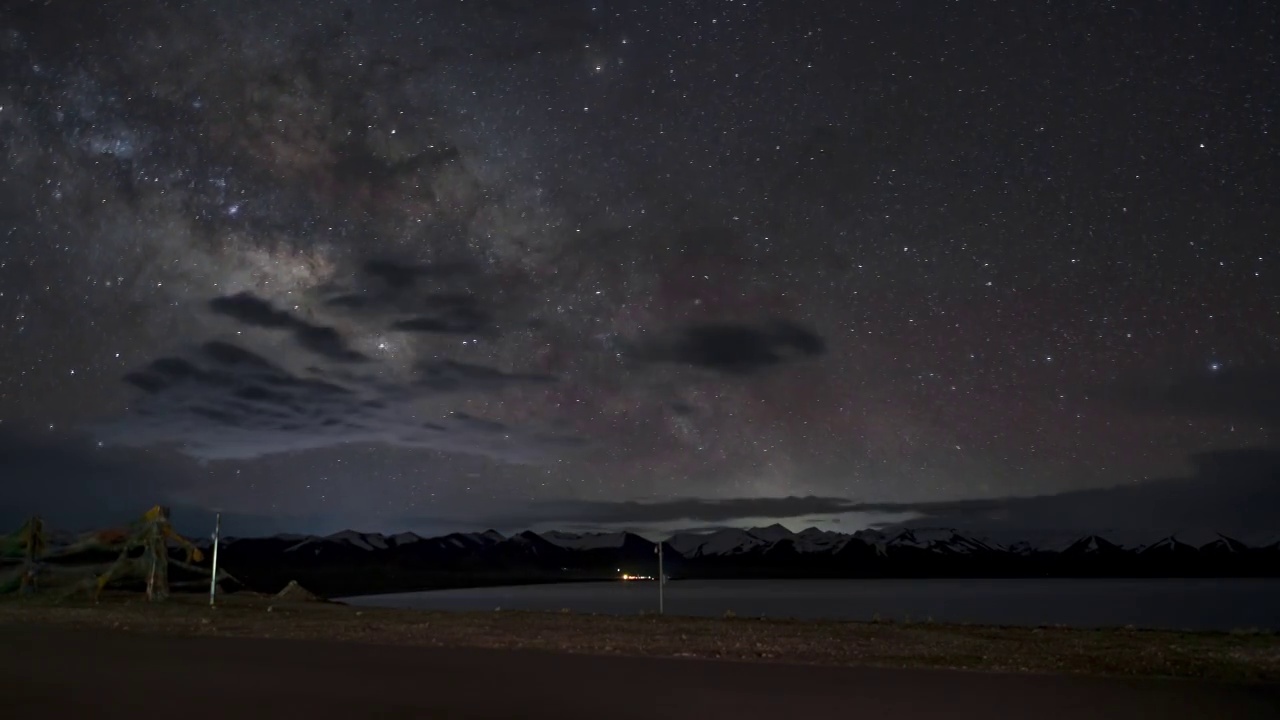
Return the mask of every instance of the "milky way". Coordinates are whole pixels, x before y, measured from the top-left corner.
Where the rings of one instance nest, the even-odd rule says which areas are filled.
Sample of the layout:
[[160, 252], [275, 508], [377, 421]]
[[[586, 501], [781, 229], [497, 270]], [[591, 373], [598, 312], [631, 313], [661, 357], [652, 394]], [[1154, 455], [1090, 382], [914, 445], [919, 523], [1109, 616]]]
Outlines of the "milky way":
[[[949, 7], [871, 2], [727, 3], [405, 3], [104, 2], [71, 18], [58, 4], [9, 0], [0, 19], [0, 429], [23, 504], [82, 506], [77, 518], [160, 501], [306, 530], [352, 524], [375, 529], [470, 527], [504, 516], [553, 523], [570, 503], [733, 501], [808, 495], [840, 501], [812, 506], [793, 522], [830, 523], [859, 502], [885, 513], [931, 503], [1085, 491], [1188, 474], [1194, 453], [1276, 446], [1280, 343], [1277, 68], [1275, 8], [1117, 9]], [[75, 459], [51, 471], [49, 447]], [[31, 488], [58, 474], [47, 498]]]

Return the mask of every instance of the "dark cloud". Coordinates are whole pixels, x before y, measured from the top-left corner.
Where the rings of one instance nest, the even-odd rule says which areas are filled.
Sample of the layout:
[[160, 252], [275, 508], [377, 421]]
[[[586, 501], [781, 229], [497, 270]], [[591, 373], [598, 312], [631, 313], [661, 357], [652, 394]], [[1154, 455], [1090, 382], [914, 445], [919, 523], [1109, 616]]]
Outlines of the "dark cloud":
[[599, 19], [588, 7], [569, 3], [555, 3], [536, 8], [525, 3], [511, 0], [485, 0], [468, 9], [468, 14], [476, 19], [483, 32], [464, 32], [446, 40], [432, 52], [442, 59], [478, 58], [507, 64], [552, 57], [574, 55], [596, 42], [600, 33]]
[[487, 287], [488, 279], [470, 262], [454, 262], [419, 264], [383, 259], [366, 261], [357, 273], [354, 286], [331, 288], [325, 303], [330, 309], [357, 314], [373, 322], [384, 322], [389, 329], [408, 333], [474, 334], [485, 330], [494, 322], [493, 298], [483, 298], [471, 289], [476, 286]]
[[287, 312], [275, 309], [269, 302], [247, 293], [240, 293], [235, 295], [216, 298], [210, 301], [209, 306], [213, 312], [232, 318], [244, 324], [268, 328], [295, 328], [300, 321]]
[[631, 349], [631, 356], [642, 361], [690, 365], [728, 374], [749, 374], [799, 358], [819, 356], [826, 351], [825, 341], [819, 335], [790, 321], [780, 320], [760, 325], [732, 324], [703, 324], [686, 327], [671, 333], [659, 333], [657, 337], [635, 343]]
[[509, 528], [536, 525], [581, 528], [640, 527], [689, 523], [716, 527], [766, 518], [793, 525], [798, 521], [807, 524], [823, 517], [829, 523], [851, 514], [886, 522], [918, 527], [947, 527], [1021, 540], [1059, 531], [1064, 533], [1115, 532], [1145, 537], [1195, 529], [1207, 529], [1236, 534], [1244, 538], [1273, 535], [1280, 526], [1280, 448], [1257, 448], [1206, 453], [1192, 456], [1193, 472], [1186, 476], [1050, 495], [915, 503], [869, 503], [850, 499], [814, 496], [767, 498], [708, 499], [687, 498], [654, 502], [576, 501], [538, 504], [494, 521]]
[[1280, 527], [1280, 448], [1252, 448], [1204, 453], [1192, 456], [1193, 472], [1188, 476], [1129, 483], [1112, 487], [1030, 497], [913, 504], [865, 504], [858, 508], [870, 512], [913, 512], [921, 515], [910, 524], [945, 526], [1013, 535], [1026, 535], [1052, 529], [1097, 532], [1115, 531], [1139, 534], [1158, 534], [1190, 529], [1209, 529], [1246, 536], [1273, 533]]
[[295, 329], [295, 337], [301, 346], [323, 357], [340, 362], [366, 362], [370, 359], [363, 354], [348, 347], [346, 342], [334, 328], [325, 326], [304, 325]]
[[300, 376], [248, 350], [222, 342], [210, 342], [192, 359], [175, 357], [156, 360], [145, 369], [128, 375], [125, 380], [145, 392], [124, 419], [97, 427], [97, 436], [105, 442], [125, 446], [176, 445], [181, 452], [200, 459], [238, 459], [352, 443], [383, 443], [396, 446], [478, 454], [518, 463], [535, 462], [547, 457], [551, 450], [573, 444], [573, 439], [515, 427], [453, 411], [436, 402], [444, 396], [438, 391], [491, 390], [496, 383], [545, 382], [545, 378], [516, 376], [459, 364], [436, 365], [434, 374], [415, 385], [389, 385], [375, 380], [344, 376], [339, 382], [322, 376]]
[[421, 280], [435, 280], [472, 277], [478, 274], [478, 268], [474, 264], [465, 262], [454, 262], [427, 264], [404, 262], [383, 258], [367, 260], [361, 267], [363, 275], [380, 282], [392, 289], [401, 290], [414, 286]]
[[569, 501], [532, 506], [526, 513], [516, 513], [494, 520], [495, 524], [510, 527], [518, 527], [549, 523], [560, 523], [576, 526], [587, 524], [599, 526], [622, 525], [650, 525], [674, 522], [707, 523], [711, 524], [726, 523], [747, 518], [793, 518], [861, 511], [863, 505], [853, 500], [818, 496], [712, 499], [686, 498], [649, 502]]
[[0, 505], [0, 520], [7, 526], [31, 514], [53, 515], [61, 512], [63, 522], [79, 525], [89, 518], [95, 524], [105, 516], [141, 513], [146, 502], [154, 504], [164, 499], [164, 466], [159, 462], [141, 463], [128, 456], [100, 450], [84, 438], [59, 434], [0, 430], [0, 464], [4, 469], [4, 501]]
[[474, 333], [485, 327], [490, 320], [489, 314], [481, 308], [479, 300], [473, 295], [441, 293], [434, 293], [421, 298], [422, 313], [411, 318], [397, 321], [392, 324], [392, 329], [407, 332], [451, 333], [456, 334]]
[[312, 324], [274, 307], [267, 301], [248, 293], [239, 293], [235, 295], [216, 298], [209, 302], [211, 311], [248, 325], [266, 328], [291, 330], [300, 346], [316, 354], [331, 360], [342, 362], [368, 362], [368, 357], [348, 347], [345, 341], [333, 327]]
[[697, 408], [689, 403], [681, 401], [675, 401], [668, 405], [672, 412], [680, 416], [691, 416], [696, 414]]
[[1166, 415], [1217, 417], [1238, 421], [1254, 421], [1270, 426], [1280, 426], [1280, 366], [1226, 367], [1211, 369], [1185, 375], [1170, 381], [1153, 380], [1148, 378], [1132, 379], [1119, 387], [1119, 397], [1129, 406], [1144, 412]]
[[[32, 515], [41, 515], [53, 529], [73, 532], [127, 524], [155, 504], [170, 505], [177, 530], [191, 537], [200, 537], [212, 529], [214, 509], [199, 507], [184, 500], [182, 493], [188, 485], [191, 468], [179, 462], [138, 451], [97, 447], [88, 437], [50, 432], [19, 432], [0, 429], [0, 464], [4, 469], [5, 491], [4, 502], [0, 504], [0, 533], [11, 530]], [[298, 518], [268, 516], [239, 511], [224, 518], [223, 530], [233, 534], [272, 533], [295, 529], [300, 524]]]
[[424, 362], [418, 368], [417, 383], [439, 392], [454, 392], [462, 390], [482, 390], [520, 383], [542, 384], [556, 382], [553, 376], [542, 374], [507, 373], [490, 367], [447, 360]]

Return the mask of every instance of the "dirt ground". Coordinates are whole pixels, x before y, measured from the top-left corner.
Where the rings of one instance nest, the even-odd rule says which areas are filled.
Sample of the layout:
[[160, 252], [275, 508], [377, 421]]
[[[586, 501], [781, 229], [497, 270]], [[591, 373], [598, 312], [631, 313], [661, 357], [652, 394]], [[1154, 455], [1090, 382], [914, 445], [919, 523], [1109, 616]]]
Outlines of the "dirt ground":
[[1118, 629], [1027, 628], [907, 623], [825, 622], [764, 619], [624, 616], [498, 611], [482, 613], [449, 613], [350, 607], [339, 603], [292, 601], [241, 594], [220, 597], [217, 609], [209, 609], [207, 597], [178, 595], [166, 603], [150, 604], [138, 595], [113, 594], [99, 603], [29, 598], [0, 599], [0, 624], [37, 624], [64, 628], [107, 629], [154, 635], [283, 638], [433, 647], [531, 649], [587, 654], [749, 660], [825, 665], [962, 669], [1007, 672], [1189, 678], [1234, 682], [1280, 683], [1280, 635], [1268, 632], [1199, 633]]
[[290, 640], [232, 637], [189, 637], [100, 629], [0, 624], [0, 692], [8, 715], [17, 718], [148, 717], [160, 711], [183, 720], [304, 717], [308, 720], [394, 719], [669, 720], [816, 718], [837, 717], [1076, 720], [1187, 719], [1275, 720], [1280, 714], [1280, 686], [1171, 679], [1100, 678], [1071, 675], [986, 673], [913, 668], [849, 667], [657, 657], [603, 656], [532, 650], [386, 645], [320, 640]]

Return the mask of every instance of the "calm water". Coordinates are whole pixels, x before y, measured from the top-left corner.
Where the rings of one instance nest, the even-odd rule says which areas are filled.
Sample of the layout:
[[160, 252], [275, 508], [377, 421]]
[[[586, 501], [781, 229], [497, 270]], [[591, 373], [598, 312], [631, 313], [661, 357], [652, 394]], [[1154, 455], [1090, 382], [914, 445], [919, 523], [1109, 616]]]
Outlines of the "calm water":
[[[885, 619], [1013, 625], [1124, 626], [1211, 630], [1255, 627], [1280, 630], [1280, 579], [1110, 580], [895, 580], [677, 581], [666, 585], [665, 605], [667, 614], [719, 616], [730, 610], [741, 616], [870, 620], [877, 616]], [[450, 590], [350, 598], [345, 601], [353, 605], [458, 611], [502, 609], [620, 614], [657, 610], [657, 584], [652, 582], [603, 582]]]

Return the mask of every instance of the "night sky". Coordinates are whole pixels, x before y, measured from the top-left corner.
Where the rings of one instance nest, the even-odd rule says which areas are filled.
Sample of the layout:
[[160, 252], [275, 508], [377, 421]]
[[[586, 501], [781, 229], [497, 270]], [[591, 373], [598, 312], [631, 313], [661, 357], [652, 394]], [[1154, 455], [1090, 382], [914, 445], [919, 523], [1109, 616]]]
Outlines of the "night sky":
[[770, 523], [847, 529], [900, 521], [1019, 525], [1238, 525], [1251, 531], [1280, 529], [1280, 10], [1268, 3], [714, 2], [107, 2], [88, 4], [6, 0], [0, 14], [0, 520], [39, 511], [57, 525], [111, 525], [161, 501], [192, 520], [219, 509], [240, 532], [634, 527], [641, 529]]

